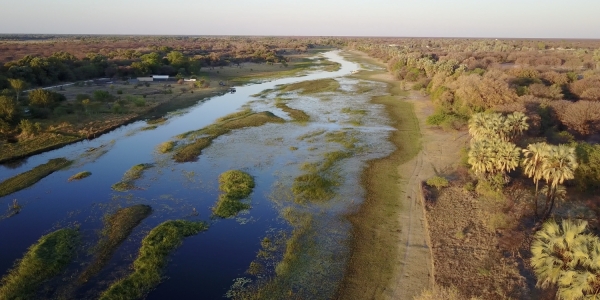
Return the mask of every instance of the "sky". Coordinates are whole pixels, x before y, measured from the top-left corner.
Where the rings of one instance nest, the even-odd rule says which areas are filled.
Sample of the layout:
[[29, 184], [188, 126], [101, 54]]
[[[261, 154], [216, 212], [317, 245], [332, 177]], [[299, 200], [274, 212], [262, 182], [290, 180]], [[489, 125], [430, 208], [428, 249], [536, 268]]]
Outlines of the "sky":
[[506, 38], [600, 38], [600, 0], [354, 0], [305, 0], [301, 1], [283, 0], [104, 0], [0, 0], [0, 33], [77, 34], [137, 34], [160, 35], [251, 35], [316, 36], [386, 36], [409, 37], [483, 37]]

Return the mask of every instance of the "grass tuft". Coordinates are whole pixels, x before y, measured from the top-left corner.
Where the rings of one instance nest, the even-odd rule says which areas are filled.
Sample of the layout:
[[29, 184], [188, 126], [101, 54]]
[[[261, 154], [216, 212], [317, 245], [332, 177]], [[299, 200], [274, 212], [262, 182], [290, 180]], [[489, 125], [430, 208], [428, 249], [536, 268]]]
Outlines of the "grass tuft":
[[162, 143], [157, 146], [157, 151], [160, 153], [167, 153], [172, 151], [176, 144], [176, 142], [174, 141], [168, 141]]
[[296, 121], [303, 122], [309, 121], [310, 118], [309, 115], [304, 112], [304, 111], [292, 108], [291, 108], [284, 103], [276, 103], [276, 107], [280, 109], [289, 114], [290, 117]]
[[36, 244], [32, 245], [24, 256], [12, 270], [8, 274], [4, 276], [0, 282], [0, 299], [35, 299], [36, 291], [40, 284], [63, 271], [66, 266], [70, 263], [78, 243], [80, 234], [77, 229], [68, 228], [64, 228], [41, 237]]
[[213, 207], [213, 214], [219, 217], [224, 218], [232, 217], [243, 210], [249, 209], [250, 205], [241, 201], [250, 195], [255, 185], [254, 179], [248, 174], [242, 171], [236, 170], [230, 170], [223, 173], [219, 176], [219, 187], [225, 194], [220, 195], [215, 207]]
[[69, 181], [80, 180], [88, 177], [92, 175], [92, 173], [88, 171], [82, 171], [84, 172], [80, 172], [72, 176], [67, 180]]
[[150, 168], [154, 165], [150, 164], [139, 164], [135, 165], [125, 172], [120, 182], [113, 184], [111, 188], [116, 191], [123, 192], [130, 190], [135, 188], [133, 182], [141, 177], [144, 171], [145, 170]]
[[31, 186], [52, 173], [66, 167], [72, 163], [72, 161], [62, 158], [56, 158], [48, 161], [47, 163], [37, 166], [31, 170], [22, 173], [10, 178], [0, 183], [0, 198]]
[[138, 256], [133, 264], [133, 273], [126, 277], [114, 283], [105, 291], [100, 296], [100, 300], [117, 299], [137, 299], [141, 298], [159, 284], [162, 278], [161, 275], [162, 269], [166, 266], [169, 253], [179, 247], [185, 237], [195, 235], [208, 229], [208, 225], [203, 222], [194, 222], [183, 220], [171, 220], [162, 223], [150, 231], [148, 235], [144, 238]]

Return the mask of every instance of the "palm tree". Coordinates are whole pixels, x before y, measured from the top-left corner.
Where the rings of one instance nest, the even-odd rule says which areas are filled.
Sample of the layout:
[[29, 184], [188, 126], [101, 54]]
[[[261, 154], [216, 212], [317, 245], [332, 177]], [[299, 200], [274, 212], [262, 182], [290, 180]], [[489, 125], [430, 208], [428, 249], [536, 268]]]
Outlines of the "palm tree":
[[537, 278], [537, 285], [544, 288], [550, 286], [558, 286], [557, 299], [599, 299], [600, 295], [600, 242], [596, 236], [586, 233], [587, 222], [580, 220], [573, 221], [564, 220], [560, 226], [552, 220], [545, 223], [535, 235], [531, 248], [532, 254], [531, 263]]
[[476, 140], [485, 135], [486, 122], [487, 120], [486, 114], [482, 113], [475, 113], [469, 120], [468, 126], [469, 130], [469, 134]]
[[505, 125], [508, 130], [508, 139], [514, 141], [515, 138], [520, 135], [529, 128], [529, 124], [527, 123], [528, 117], [524, 113], [520, 112], [515, 112], [506, 116]]
[[480, 174], [484, 174], [488, 172], [492, 169], [492, 165], [491, 152], [489, 147], [487, 147], [488, 142], [482, 141], [473, 141], [471, 144], [471, 148], [468, 154], [468, 162], [472, 167], [476, 173]]
[[537, 217], [538, 211], [538, 202], [539, 180], [542, 179], [542, 167], [544, 162], [547, 158], [550, 152], [550, 148], [548, 144], [544, 143], [536, 143], [527, 145], [527, 149], [523, 149], [524, 159], [522, 162], [524, 168], [523, 170], [526, 176], [533, 179], [536, 187], [535, 192], [534, 198], [535, 204], [535, 214]]
[[532, 257], [530, 261], [537, 279], [537, 285], [543, 288], [558, 284], [565, 270], [576, 269], [579, 259], [586, 254], [582, 249], [587, 242], [589, 236], [585, 233], [587, 222], [582, 220], [570, 221], [572, 220], [564, 220], [560, 226], [553, 219], [544, 223], [539, 231], [535, 235], [531, 247]]
[[551, 203], [550, 204], [545, 214], [545, 219], [549, 216], [553, 208], [557, 186], [566, 180], [574, 178], [574, 172], [578, 165], [576, 161], [575, 148], [564, 145], [552, 146], [548, 158], [542, 163], [542, 177], [550, 187], [547, 191], [546, 197], [546, 201]]
[[495, 163], [497, 171], [502, 173], [509, 172], [516, 169], [519, 164], [520, 156], [521, 149], [514, 144], [507, 142], [500, 142], [495, 144], [496, 150]]

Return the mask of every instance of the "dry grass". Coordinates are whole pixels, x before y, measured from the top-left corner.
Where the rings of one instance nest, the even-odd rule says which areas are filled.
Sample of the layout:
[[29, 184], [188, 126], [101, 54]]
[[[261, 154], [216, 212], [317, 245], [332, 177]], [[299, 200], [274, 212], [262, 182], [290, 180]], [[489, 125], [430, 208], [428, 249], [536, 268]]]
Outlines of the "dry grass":
[[63, 158], [56, 158], [48, 161], [47, 163], [37, 166], [31, 170], [24, 172], [8, 179], [0, 183], [0, 198], [31, 186], [50, 174], [63, 168], [71, 164], [73, 162]]
[[282, 110], [287, 113], [290, 117], [296, 121], [303, 122], [308, 122], [310, 118], [308, 114], [307, 115], [304, 111], [297, 109], [291, 108], [284, 103], [279, 102], [281, 103], [276, 103], [276, 107]]

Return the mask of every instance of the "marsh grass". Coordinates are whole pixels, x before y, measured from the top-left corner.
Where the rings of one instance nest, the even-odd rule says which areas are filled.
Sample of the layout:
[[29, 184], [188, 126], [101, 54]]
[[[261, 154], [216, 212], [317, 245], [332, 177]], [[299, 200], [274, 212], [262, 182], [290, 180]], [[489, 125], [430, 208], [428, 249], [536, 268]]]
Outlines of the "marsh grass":
[[68, 181], [72, 181], [79, 180], [86, 178], [92, 175], [92, 173], [88, 171], [83, 171], [71, 176], [68, 180]]
[[172, 151], [176, 145], [178, 143], [175, 141], [168, 141], [162, 143], [157, 146], [157, 151], [160, 153], [164, 154]]
[[0, 183], [0, 198], [31, 186], [52, 173], [68, 166], [73, 162], [64, 158], [57, 158], [55, 159], [50, 159], [47, 163], [37, 166], [30, 170], [10, 178]]
[[251, 208], [249, 204], [241, 201], [246, 198], [251, 194], [255, 184], [254, 180], [250, 174], [237, 170], [230, 170], [223, 173], [219, 177], [219, 188], [224, 194], [220, 195], [218, 200], [212, 210], [214, 215], [223, 218], [228, 218], [236, 215], [241, 211]]
[[292, 108], [283, 103], [279, 102], [281, 103], [276, 103], [276, 107], [282, 110], [287, 113], [290, 117], [296, 121], [302, 122], [306, 122], [310, 120], [310, 116], [303, 111], [301, 110]]
[[[396, 150], [387, 157], [373, 160], [369, 162], [361, 177], [362, 184], [367, 191], [367, 195], [358, 212], [348, 216], [353, 225], [351, 249], [352, 253], [344, 278], [338, 289], [336, 299], [360, 299], [364, 297], [375, 299], [386, 299], [382, 286], [387, 286], [394, 277], [397, 266], [397, 260], [399, 248], [397, 241], [397, 233], [401, 230], [398, 215], [403, 208], [399, 202], [397, 196], [400, 192], [399, 179], [397, 167], [417, 155], [421, 148], [421, 138], [418, 121], [412, 104], [401, 100], [400, 96], [406, 95], [398, 81], [385, 81], [388, 85], [388, 91], [391, 95], [371, 97], [374, 104], [383, 104], [396, 130], [391, 133], [389, 140], [396, 146]], [[363, 79], [369, 79], [366, 74]]]
[[3, 277], [0, 282], [0, 299], [34, 299], [38, 287], [45, 281], [61, 273], [70, 262], [74, 255], [80, 236], [78, 229], [64, 228], [43, 236], [33, 245], [28, 250], [24, 256], [8, 274]]
[[355, 144], [359, 141], [356, 137], [356, 133], [355, 132], [345, 131], [336, 131], [334, 132], [330, 132], [326, 134], [326, 141], [329, 142], [333, 142], [337, 143], [341, 145], [347, 149], [355, 149]]
[[336, 171], [332, 169], [336, 163], [344, 159], [352, 156], [353, 152], [343, 151], [332, 151], [324, 154], [324, 160], [319, 163], [310, 163], [308, 162], [301, 164], [300, 169], [306, 173], [295, 178], [291, 189], [296, 203], [303, 204], [314, 202], [324, 202], [329, 200], [336, 195], [334, 188], [339, 185], [339, 175]]
[[338, 81], [334, 79], [330, 78], [325, 79], [320, 79], [316, 80], [304, 81], [287, 85], [281, 86], [281, 91], [284, 92], [301, 91], [298, 93], [303, 95], [337, 91], [341, 87]]
[[164, 124], [167, 120], [167, 119], [163, 117], [160, 117], [158, 118], [146, 120], [146, 123], [149, 125], [155, 125]]
[[95, 248], [95, 254], [92, 262], [81, 274], [77, 280], [79, 284], [86, 282], [100, 271], [108, 262], [121, 243], [125, 241], [131, 233], [135, 227], [139, 225], [142, 221], [152, 213], [152, 208], [147, 205], [140, 204], [117, 210], [114, 214], [107, 216], [104, 220], [104, 228], [101, 233], [101, 238]]
[[265, 111], [258, 113], [254, 113], [248, 109], [244, 111], [228, 115], [222, 118], [214, 124], [208, 126], [199, 130], [191, 131], [176, 136], [181, 139], [187, 139], [192, 142], [178, 147], [177, 146], [173, 159], [177, 162], [188, 162], [197, 160], [203, 149], [211, 145], [213, 140], [234, 130], [249, 127], [256, 127], [261, 126], [267, 123], [281, 123], [286, 122], [281, 118], [276, 116], [270, 112]]
[[363, 116], [367, 114], [367, 110], [361, 109], [354, 109], [347, 107], [341, 110], [342, 113], [344, 113], [352, 115], [358, 115]]
[[151, 164], [139, 164], [135, 165], [125, 172], [120, 182], [113, 184], [111, 188], [116, 191], [123, 192], [130, 190], [135, 188], [134, 181], [140, 178], [145, 170], [154, 166]]
[[130, 275], [111, 284], [109, 288], [101, 294], [100, 299], [104, 300], [111, 299], [140, 299], [162, 281], [161, 273], [168, 260], [168, 255], [180, 245], [185, 237], [195, 235], [208, 229], [208, 225], [203, 222], [194, 222], [183, 220], [171, 220], [162, 223], [150, 231], [148, 235], [142, 240], [142, 244], [137, 257], [133, 264], [133, 271]]
[[297, 140], [302, 141], [316, 137], [325, 133], [327, 131], [325, 130], [314, 130], [316, 131], [312, 131], [298, 137]]

